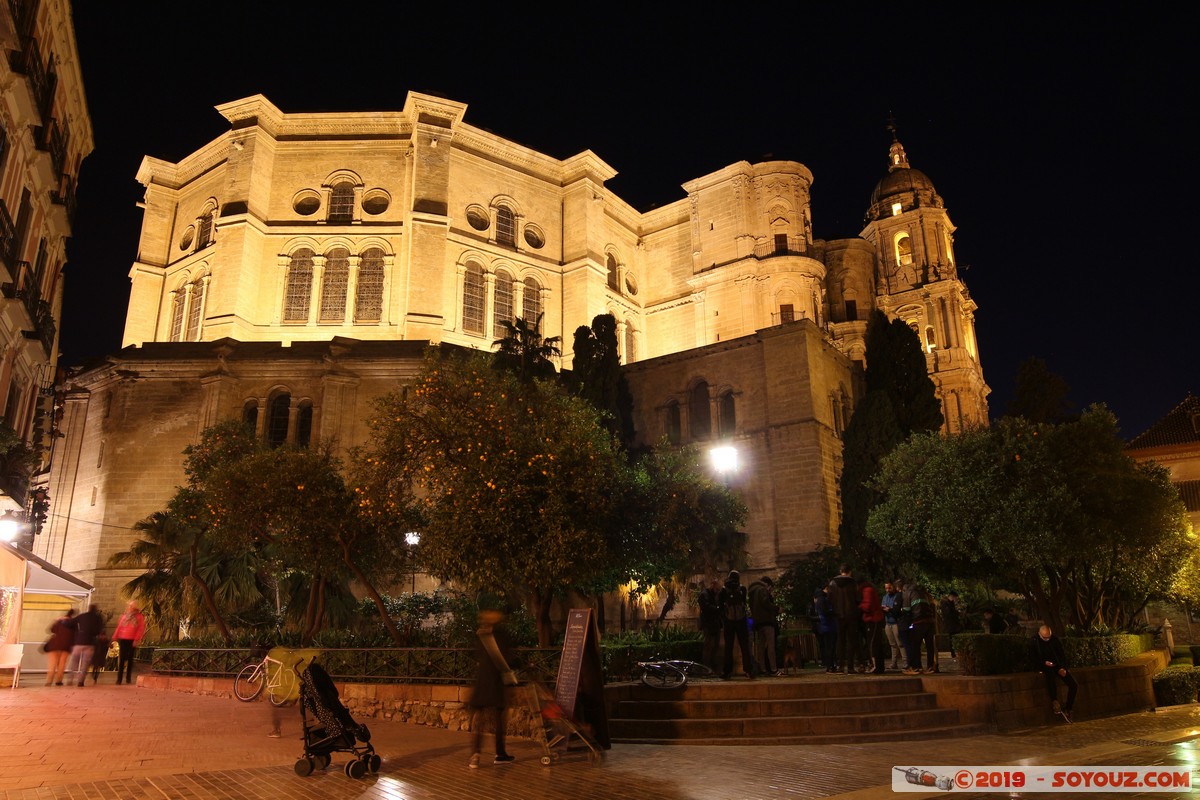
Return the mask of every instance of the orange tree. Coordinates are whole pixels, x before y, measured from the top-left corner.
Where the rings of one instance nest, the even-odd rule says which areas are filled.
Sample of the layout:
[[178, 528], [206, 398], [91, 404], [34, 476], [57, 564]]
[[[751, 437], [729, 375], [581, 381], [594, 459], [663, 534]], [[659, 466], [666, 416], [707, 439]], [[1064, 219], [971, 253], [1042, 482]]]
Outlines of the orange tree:
[[370, 444], [355, 453], [355, 484], [360, 510], [372, 524], [398, 538], [408, 526], [420, 527], [420, 562], [431, 574], [472, 591], [527, 601], [537, 621], [540, 644], [552, 644], [549, 610], [555, 592], [593, 583], [618, 555], [607, 544], [624, 478], [620, 447], [602, 427], [593, 408], [552, 381], [524, 381], [508, 370], [494, 369], [487, 354], [449, 355], [432, 348], [414, 384], [377, 401]]

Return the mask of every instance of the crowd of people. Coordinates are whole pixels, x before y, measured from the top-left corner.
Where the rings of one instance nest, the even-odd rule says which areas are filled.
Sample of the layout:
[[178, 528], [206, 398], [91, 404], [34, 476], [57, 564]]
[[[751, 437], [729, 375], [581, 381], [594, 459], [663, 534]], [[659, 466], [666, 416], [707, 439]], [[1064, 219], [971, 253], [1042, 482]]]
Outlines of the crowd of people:
[[77, 614], [74, 609], [69, 609], [49, 627], [50, 636], [43, 648], [47, 656], [46, 686], [54, 685], [62, 686], [67, 680], [79, 687], [85, 686], [89, 673], [94, 685], [107, 664], [111, 645], [118, 647], [116, 684], [131, 683], [135, 649], [146, 633], [146, 619], [136, 603], [130, 601], [110, 637], [105, 616], [96, 604], [91, 604], [87, 611]]

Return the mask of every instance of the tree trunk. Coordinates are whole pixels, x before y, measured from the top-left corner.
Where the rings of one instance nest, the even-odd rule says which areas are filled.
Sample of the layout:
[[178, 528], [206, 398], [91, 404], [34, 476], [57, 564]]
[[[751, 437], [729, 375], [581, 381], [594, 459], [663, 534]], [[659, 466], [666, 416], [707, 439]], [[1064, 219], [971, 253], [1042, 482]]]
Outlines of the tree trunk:
[[382, 621], [392, 639], [400, 646], [405, 646], [409, 644], [396, 626], [386, 608], [385, 603], [373, 584], [357, 566], [351, 558], [348, 543], [342, 542], [343, 562], [348, 566], [356, 578], [363, 586], [375, 605]]
[[539, 647], [549, 647], [553, 645], [554, 633], [550, 618], [550, 610], [552, 599], [552, 590], [531, 587], [531, 595], [538, 636]]
[[595, 616], [597, 623], [599, 633], [603, 636], [605, 633], [605, 593], [599, 591], [595, 596]]
[[674, 584], [673, 583], [668, 586], [668, 593], [657, 621], [661, 626], [667, 616], [675, 606], [677, 601]]
[[218, 609], [212, 590], [196, 571], [198, 559], [199, 542], [197, 538], [190, 547], [190, 554], [189, 577], [198, 587], [204, 600], [204, 604], [213, 619], [214, 623], [227, 645], [232, 645], [232, 637]]
[[301, 636], [301, 644], [306, 647], [311, 644], [311, 637], [313, 628], [315, 624], [317, 606], [318, 602], [319, 586], [322, 578], [318, 575], [312, 575], [311, 580], [308, 599], [306, 607], [305, 618]]

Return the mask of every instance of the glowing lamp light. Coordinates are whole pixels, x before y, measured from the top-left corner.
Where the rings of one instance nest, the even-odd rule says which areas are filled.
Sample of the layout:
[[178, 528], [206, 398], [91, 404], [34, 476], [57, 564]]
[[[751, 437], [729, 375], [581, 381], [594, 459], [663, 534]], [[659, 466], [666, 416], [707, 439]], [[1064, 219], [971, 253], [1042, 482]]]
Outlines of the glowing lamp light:
[[11, 509], [5, 512], [3, 516], [0, 516], [0, 540], [11, 542], [15, 541], [20, 533], [21, 521]]
[[710, 458], [714, 469], [720, 474], [726, 476], [736, 471], [738, 467], [738, 453], [736, 448], [731, 446], [724, 446], [720, 447], [715, 447], [710, 450]]
[[408, 545], [414, 547], [419, 544], [420, 538], [420, 533], [413, 531], [405, 533], [405, 540]]

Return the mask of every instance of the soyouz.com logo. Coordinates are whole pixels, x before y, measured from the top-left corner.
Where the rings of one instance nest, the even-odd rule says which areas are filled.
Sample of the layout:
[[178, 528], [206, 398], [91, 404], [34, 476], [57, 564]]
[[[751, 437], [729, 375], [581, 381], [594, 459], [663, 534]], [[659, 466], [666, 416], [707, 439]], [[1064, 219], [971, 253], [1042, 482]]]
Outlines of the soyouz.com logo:
[[1010, 793], [1014, 791], [1072, 793], [1110, 792], [1159, 792], [1190, 793], [1193, 783], [1192, 770], [1159, 766], [1148, 767], [1100, 766], [1049, 766], [1027, 767], [997, 766], [921, 766], [907, 767], [895, 766], [892, 773], [892, 789], [896, 792], [927, 792], [933, 789], [947, 792]]

